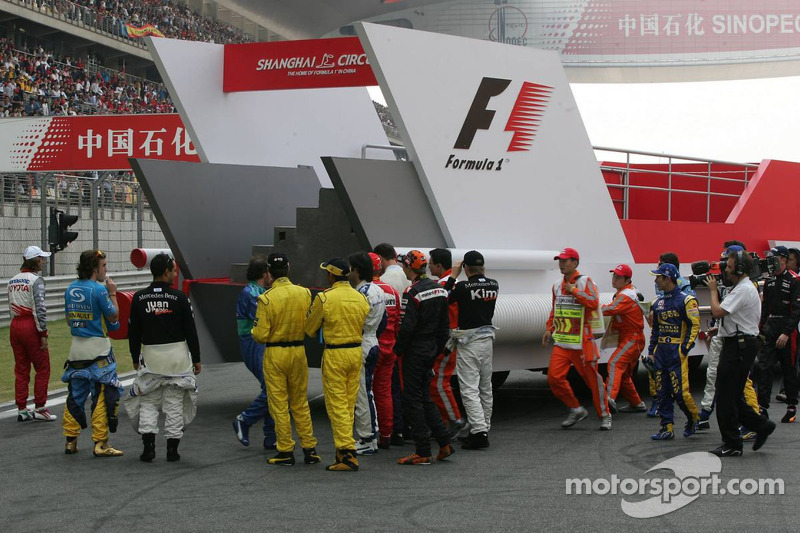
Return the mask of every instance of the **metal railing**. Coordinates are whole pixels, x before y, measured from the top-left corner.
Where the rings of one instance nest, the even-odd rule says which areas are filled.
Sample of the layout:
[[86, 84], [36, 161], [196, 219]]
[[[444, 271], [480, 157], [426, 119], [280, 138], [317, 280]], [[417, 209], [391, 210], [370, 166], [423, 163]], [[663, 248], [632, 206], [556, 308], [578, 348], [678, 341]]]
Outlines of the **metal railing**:
[[[672, 199], [674, 193], [704, 195], [706, 199], [706, 222], [711, 222], [711, 197], [723, 197], [738, 198], [742, 195], [712, 191], [712, 182], [731, 182], [741, 184], [743, 192], [759, 165], [754, 164], [697, 158], [693, 157], [642, 151], [627, 150], [607, 147], [593, 147], [596, 152], [606, 152], [624, 155], [624, 166], [609, 164], [600, 167], [603, 172], [620, 174], [622, 183], [618, 184], [606, 183], [609, 189], [620, 189], [624, 192], [622, 200], [614, 200], [622, 203], [622, 219], [629, 219], [629, 210], [630, 190], [646, 190], [667, 192], [667, 221], [672, 220]], [[630, 174], [660, 176], [667, 176], [667, 187], [643, 185], [631, 185]], [[705, 180], [706, 184], [705, 190], [678, 188], [673, 186], [673, 177], [687, 177]], [[639, 161], [632, 163], [632, 155], [638, 158], [656, 158], [658, 164], [663, 165], [666, 159], [667, 170], [650, 169], [639, 166], [648, 163]], [[707, 168], [702, 172], [690, 172], [674, 170], [674, 166], [684, 164], [702, 164]], [[735, 167], [729, 170], [715, 170], [715, 166]], [[724, 174], [732, 177], [720, 176]]]
[[[69, 284], [76, 279], [76, 275], [61, 275], [63, 276], [45, 277], [46, 289], [46, 295], [45, 299], [48, 321], [61, 319], [65, 318], [64, 303], [64, 293]], [[138, 290], [147, 286], [152, 280], [152, 275], [148, 270], [113, 273], [109, 274], [117, 285], [119, 290], [127, 291]], [[11, 320], [9, 309], [7, 291], [3, 290], [0, 294], [0, 327], [5, 327], [9, 325]], [[6, 287], [9, 280], [0, 280], [0, 286]]]
[[[146, 46], [141, 39], [128, 37], [123, 30], [125, 23], [140, 24], [132, 19], [124, 20], [117, 16], [100, 12], [95, 6], [83, 5], [66, 0], [5, 0], [27, 8], [38, 13], [87, 29], [102, 35], [145, 50]], [[213, 39], [216, 43], [235, 42], [251, 42], [254, 38], [245, 32], [230, 25], [219, 23], [220, 27], [217, 31], [203, 29], [201, 23], [212, 20], [196, 14], [189, 22], [202, 29], [205, 34], [199, 37]], [[157, 23], [156, 18], [160, 12], [157, 5], [143, 3], [137, 7], [151, 23]], [[170, 27], [162, 28], [163, 33], [168, 37], [178, 37], [177, 30]], [[149, 22], [142, 20], [143, 24]]]
[[361, 148], [361, 158], [364, 159], [366, 158], [366, 153], [368, 149], [381, 150], [389, 150], [394, 152], [398, 158], [402, 158], [405, 153], [407, 158], [407, 154], [405, 146], [397, 145], [386, 145], [368, 144], [364, 144]]
[[128, 256], [131, 249], [140, 247], [165, 248], [165, 239], [138, 183], [114, 174], [101, 174], [98, 178], [58, 173], [40, 173], [35, 174], [0, 174], [0, 243], [0, 277], [9, 277], [19, 269], [21, 251], [28, 245], [37, 244], [45, 250], [49, 249], [48, 227], [50, 223], [50, 209], [54, 208], [78, 217], [78, 222], [70, 229], [79, 233], [78, 239], [48, 263], [59, 268], [50, 274], [66, 274], [72, 270], [81, 249], [101, 249], [109, 254], [109, 266], [115, 270], [129, 269]]

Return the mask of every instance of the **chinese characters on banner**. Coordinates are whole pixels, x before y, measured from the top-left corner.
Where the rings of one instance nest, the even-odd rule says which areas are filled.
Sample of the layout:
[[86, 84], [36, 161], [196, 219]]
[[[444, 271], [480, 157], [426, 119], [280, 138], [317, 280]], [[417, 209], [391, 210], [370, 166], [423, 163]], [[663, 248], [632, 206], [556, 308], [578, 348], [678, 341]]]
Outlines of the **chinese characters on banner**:
[[566, 40], [563, 51], [564, 55], [602, 56], [629, 55], [633, 56], [722, 53], [753, 52], [768, 50], [785, 50], [800, 47], [800, 2], [788, 2], [781, 0], [768, 0], [761, 2], [718, 2], [691, 0], [620, 0], [612, 2], [605, 0], [587, 0], [586, 8], [578, 21], [567, 24]]
[[159, 159], [198, 162], [199, 157], [178, 114], [154, 114], [150, 115], [119, 115], [67, 117], [47, 117], [7, 121], [0, 132], [0, 172], [26, 171], [130, 170], [128, 158]]

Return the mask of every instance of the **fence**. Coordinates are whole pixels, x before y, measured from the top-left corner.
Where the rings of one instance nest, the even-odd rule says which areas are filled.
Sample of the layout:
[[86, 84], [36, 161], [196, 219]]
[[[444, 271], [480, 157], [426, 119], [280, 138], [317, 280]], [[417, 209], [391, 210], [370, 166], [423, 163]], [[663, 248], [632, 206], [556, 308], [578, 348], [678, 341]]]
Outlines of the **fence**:
[[49, 250], [48, 237], [49, 214], [51, 207], [79, 217], [78, 222], [69, 229], [78, 232], [78, 238], [65, 250], [53, 255], [49, 261], [56, 266], [51, 272], [49, 265], [45, 274], [73, 275], [80, 251], [95, 248], [107, 253], [110, 272], [128, 271], [132, 269], [129, 259], [130, 250], [138, 247], [168, 248], [163, 234], [137, 182], [127, 178], [128, 174], [115, 178], [109, 173], [94, 179], [76, 175], [39, 173], [35, 174], [8, 174], [0, 176], [0, 279], [10, 278], [19, 271], [24, 247], [36, 245]]
[[[64, 293], [69, 284], [76, 279], [76, 275], [63, 275], [65, 276], [46, 277], [46, 296], [45, 300], [48, 322], [65, 318], [64, 299]], [[119, 290], [126, 291], [138, 290], [147, 286], [153, 280], [149, 271], [116, 272], [112, 277]], [[9, 325], [11, 320], [8, 303], [8, 293], [0, 289], [0, 327], [5, 327]], [[0, 286], [6, 287], [8, 283], [8, 279], [1, 279]]]

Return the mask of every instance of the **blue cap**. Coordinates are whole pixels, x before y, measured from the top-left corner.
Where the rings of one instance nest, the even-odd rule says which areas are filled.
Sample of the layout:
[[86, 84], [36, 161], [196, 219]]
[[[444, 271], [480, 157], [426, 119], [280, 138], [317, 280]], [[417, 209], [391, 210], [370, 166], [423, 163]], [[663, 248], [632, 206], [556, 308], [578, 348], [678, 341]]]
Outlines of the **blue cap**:
[[744, 248], [739, 245], [731, 245], [722, 252], [721, 256], [721, 260], [726, 260], [731, 254], [735, 254], [739, 252], [744, 252]]
[[774, 255], [781, 256], [787, 258], [789, 257], [789, 251], [787, 247], [780, 245], [771, 248], [768, 253], [770, 255]]
[[677, 267], [669, 263], [664, 263], [655, 270], [651, 270], [650, 273], [655, 276], [661, 275], [672, 278], [673, 280], [677, 280], [679, 277], [679, 273]]

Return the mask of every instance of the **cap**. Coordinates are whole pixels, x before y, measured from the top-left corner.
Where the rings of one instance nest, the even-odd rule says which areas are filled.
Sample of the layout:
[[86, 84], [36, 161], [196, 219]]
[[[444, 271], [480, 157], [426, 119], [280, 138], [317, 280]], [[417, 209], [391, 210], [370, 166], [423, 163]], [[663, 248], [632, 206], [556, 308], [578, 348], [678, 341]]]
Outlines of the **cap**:
[[780, 245], [771, 248], [768, 253], [771, 255], [775, 255], [780, 256], [787, 258], [789, 257], [789, 251], [787, 247]]
[[484, 258], [482, 254], [477, 251], [473, 250], [465, 253], [463, 260], [463, 264], [467, 266], [484, 266]]
[[372, 252], [367, 253], [372, 261], [373, 275], [375, 275], [381, 271], [382, 267], [381, 258], [379, 255]]
[[412, 250], [405, 254], [403, 260], [403, 264], [409, 268], [413, 270], [424, 270], [427, 266], [427, 259], [424, 253], [418, 250]]
[[628, 278], [632, 278], [632, 270], [630, 266], [626, 264], [619, 264], [613, 269], [609, 271], [620, 276]]
[[350, 271], [349, 264], [345, 259], [341, 258], [333, 258], [328, 261], [321, 264], [320, 268], [327, 271], [336, 276], [344, 276], [348, 275]]
[[655, 270], [651, 270], [650, 273], [656, 276], [661, 275], [672, 278], [673, 280], [677, 280], [679, 277], [679, 273], [677, 267], [669, 263], [664, 263]]
[[29, 260], [38, 257], [48, 257], [52, 255], [51, 252], [44, 252], [40, 247], [36, 246], [29, 246], [24, 250], [23, 256], [25, 260]]
[[734, 254], [738, 252], [743, 252], [744, 250], [743, 246], [737, 245], [731, 245], [724, 250], [721, 255], [721, 259], [727, 259], [730, 254]]
[[288, 265], [288, 257], [283, 253], [273, 253], [269, 255], [267, 260], [268, 266], [272, 268], [277, 267], [284, 267]]
[[563, 259], [572, 259], [579, 260], [579, 255], [577, 251], [573, 248], [564, 248], [560, 253], [560, 254], [554, 257], [554, 260]]

